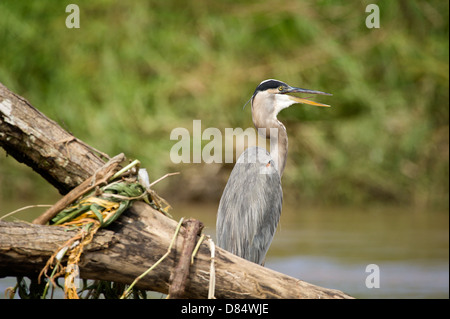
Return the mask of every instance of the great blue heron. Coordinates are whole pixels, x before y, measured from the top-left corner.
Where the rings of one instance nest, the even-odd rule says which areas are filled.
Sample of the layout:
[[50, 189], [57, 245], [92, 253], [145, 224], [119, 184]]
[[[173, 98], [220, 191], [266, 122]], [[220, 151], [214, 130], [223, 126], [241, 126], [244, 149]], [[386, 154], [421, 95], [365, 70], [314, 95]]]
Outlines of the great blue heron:
[[[280, 218], [282, 203], [281, 177], [285, 168], [288, 146], [287, 132], [284, 126], [277, 118], [277, 114], [282, 110], [296, 103], [300, 103], [321, 106], [327, 105], [290, 95], [288, 93], [302, 93], [332, 95], [327, 93], [300, 88], [292, 87], [281, 81], [270, 79], [262, 82], [258, 85], [251, 99], [252, 118], [255, 127], [266, 139], [270, 138], [271, 142], [270, 153], [265, 149], [258, 147], [247, 148], [238, 159], [232, 171], [220, 201], [216, 223], [217, 245], [222, 248], [250, 261], [260, 264], [264, 263], [265, 256], [271, 243]], [[271, 138], [271, 130], [275, 129], [276, 134], [275, 138]]]

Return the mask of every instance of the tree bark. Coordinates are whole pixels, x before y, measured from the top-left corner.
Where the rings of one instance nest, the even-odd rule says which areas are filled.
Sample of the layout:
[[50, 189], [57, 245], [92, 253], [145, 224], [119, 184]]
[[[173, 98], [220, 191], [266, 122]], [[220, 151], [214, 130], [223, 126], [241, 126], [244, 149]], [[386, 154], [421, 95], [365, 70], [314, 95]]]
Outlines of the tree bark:
[[[215, 270], [215, 288], [212, 294], [218, 298], [352, 298], [340, 291], [319, 287], [274, 271], [238, 257], [216, 246], [214, 259], [211, 258], [212, 240], [208, 239], [202, 242], [192, 265], [187, 268], [186, 257], [192, 251], [193, 239], [198, 240], [198, 236], [182, 227], [170, 254], [158, 266], [136, 284], [137, 288], [168, 293], [171, 285], [170, 277], [177, 264], [182, 273], [178, 277], [175, 273], [172, 279], [177, 284], [172, 289], [178, 297], [197, 298], [207, 298], [209, 290], [211, 268]], [[62, 193], [66, 193], [94, 175], [106, 163], [96, 154], [101, 152], [95, 150], [65, 131], [56, 123], [37, 110], [26, 100], [10, 91], [0, 83], [0, 145], [17, 160], [30, 166], [58, 189]], [[178, 223], [142, 202], [135, 202], [132, 208], [127, 211], [116, 221], [106, 229], [99, 230], [93, 240], [86, 248], [79, 263], [81, 278], [105, 280], [129, 284], [163, 256], [167, 251]], [[65, 242], [74, 235], [74, 231], [68, 231], [61, 227], [6, 222], [0, 221], [0, 277], [24, 275], [35, 276], [41, 271], [49, 257]]]
[[186, 280], [188, 276], [191, 262], [191, 257], [193, 253], [197, 240], [198, 236], [203, 228], [204, 227], [202, 223], [194, 219], [190, 219], [185, 222], [186, 226], [186, 235], [184, 239], [180, 257], [177, 265], [173, 270], [171, 274], [170, 281], [171, 282], [169, 292], [170, 298], [175, 299], [182, 298], [185, 294], [186, 284]]
[[92, 190], [96, 187], [102, 184], [106, 184], [109, 178], [113, 176], [115, 169], [124, 159], [123, 152], [113, 158], [101, 168], [95, 172], [95, 174], [90, 177], [73, 189], [50, 208], [44, 213], [35, 219], [32, 223], [37, 224], [44, 225], [70, 204], [86, 193]]
[[8, 154], [14, 157], [17, 161], [22, 162], [29, 166], [59, 190], [61, 194], [65, 194], [72, 189], [94, 174], [96, 170], [103, 166], [104, 162], [98, 154], [105, 157], [109, 156], [92, 148], [63, 129], [55, 122], [51, 120], [35, 108], [25, 99], [8, 90], [4, 85], [0, 82], [0, 144]]
[[[92, 242], [87, 246], [79, 263], [81, 277], [85, 278], [112, 281], [129, 284], [165, 254], [174, 234], [177, 222], [169, 218], [142, 202], [135, 202], [132, 208], [107, 229], [99, 231]], [[266, 268], [238, 257], [216, 246], [215, 251], [215, 298], [351, 298], [342, 292], [313, 285]], [[63, 227], [53, 226], [44, 226], [13, 222], [0, 222], [0, 276], [35, 275], [44, 267], [46, 261], [63, 243], [74, 235], [74, 231], [65, 231]], [[202, 242], [186, 279], [183, 298], [207, 298], [210, 278], [211, 246], [209, 238]], [[183, 242], [188, 233], [185, 227], [182, 227], [170, 254], [153, 270], [136, 284], [137, 288], [156, 291], [167, 294], [170, 288], [170, 271], [176, 267], [182, 254]]]

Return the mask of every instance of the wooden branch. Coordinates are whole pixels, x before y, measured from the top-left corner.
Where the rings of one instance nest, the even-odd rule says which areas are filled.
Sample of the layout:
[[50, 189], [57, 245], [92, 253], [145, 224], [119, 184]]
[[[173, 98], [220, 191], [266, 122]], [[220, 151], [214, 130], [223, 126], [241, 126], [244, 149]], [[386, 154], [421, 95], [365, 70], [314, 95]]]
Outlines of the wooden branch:
[[13, 93], [0, 83], [0, 146], [18, 161], [24, 163], [32, 168], [59, 190], [61, 194], [65, 194], [91, 176], [106, 163], [97, 154], [110, 158], [105, 154], [97, 151], [63, 129], [55, 122], [49, 119], [34, 107], [25, 99]]
[[[81, 258], [79, 265], [82, 278], [105, 280], [129, 284], [165, 254], [175, 231], [177, 222], [169, 218], [142, 202], [136, 202], [131, 209], [120, 217], [109, 229], [99, 231], [91, 244], [87, 246]], [[316, 286], [274, 271], [240, 258], [216, 246], [215, 257], [215, 277], [216, 282], [214, 295], [218, 298], [351, 298], [339, 291]], [[35, 275], [39, 273], [49, 256], [75, 233], [58, 226], [42, 226], [23, 223], [0, 222], [0, 276]], [[188, 231], [182, 226], [173, 249], [168, 257], [137, 284], [137, 288], [157, 291], [168, 294], [170, 285], [170, 274], [179, 262]], [[186, 279], [183, 297], [190, 298], [207, 298], [209, 285], [211, 254], [209, 240], [204, 240], [201, 245]]]
[[187, 234], [184, 240], [180, 258], [177, 265], [172, 272], [170, 279], [171, 284], [169, 291], [169, 295], [171, 299], [178, 299], [183, 297], [185, 293], [186, 280], [189, 274], [189, 270], [191, 261], [191, 257], [199, 234], [203, 228], [203, 224], [199, 221], [192, 219], [188, 219], [183, 225], [187, 230], [186, 232]]
[[116, 167], [124, 160], [125, 156], [121, 153], [113, 158], [101, 168], [92, 176], [87, 179], [82, 183], [73, 189], [45, 212], [34, 220], [33, 219], [33, 223], [36, 224], [44, 225], [61, 211], [81, 196], [90, 191], [94, 189], [95, 187], [107, 182], [110, 177], [113, 176]]

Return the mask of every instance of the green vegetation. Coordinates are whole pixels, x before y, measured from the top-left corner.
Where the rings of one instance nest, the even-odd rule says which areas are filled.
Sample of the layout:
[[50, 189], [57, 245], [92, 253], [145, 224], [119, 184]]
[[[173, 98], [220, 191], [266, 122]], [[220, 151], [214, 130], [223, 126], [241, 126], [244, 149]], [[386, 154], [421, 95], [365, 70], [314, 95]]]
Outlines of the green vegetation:
[[[155, 179], [169, 171], [183, 171], [185, 166], [172, 164], [168, 154], [175, 142], [169, 139], [171, 130], [177, 127], [192, 128], [192, 119], [202, 119], [202, 128], [252, 127], [250, 109], [241, 110], [259, 81], [276, 77], [292, 85], [333, 93], [334, 97], [319, 97], [315, 100], [334, 106], [328, 109], [299, 105], [282, 112], [279, 117], [286, 125], [290, 140], [289, 158], [283, 180], [285, 196], [305, 202], [351, 204], [383, 202], [434, 207], [448, 207], [449, 177], [449, 40], [449, 1], [275, 1], [179, 1], [76, 1], [80, 8], [81, 29], [69, 29], [65, 27], [67, 1], [0, 1], [0, 81], [78, 137], [95, 147], [112, 155], [123, 152], [129, 157], [139, 159]], [[32, 195], [46, 184], [37, 176], [0, 152], [0, 206], [18, 193]], [[380, 7], [381, 25], [380, 29], [367, 29], [365, 6], [373, 2]], [[165, 183], [164, 197], [172, 201], [176, 194], [167, 195], [174, 183]], [[202, 176], [199, 181], [225, 184], [224, 180], [210, 180], [215, 176]], [[218, 201], [220, 193], [210, 199]]]

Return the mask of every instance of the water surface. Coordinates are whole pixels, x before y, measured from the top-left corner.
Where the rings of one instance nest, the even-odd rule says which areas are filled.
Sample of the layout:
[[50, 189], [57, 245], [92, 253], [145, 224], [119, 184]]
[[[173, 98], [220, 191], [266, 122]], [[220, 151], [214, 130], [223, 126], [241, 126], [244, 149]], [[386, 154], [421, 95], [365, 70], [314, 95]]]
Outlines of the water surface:
[[[294, 277], [323, 287], [339, 289], [357, 298], [449, 298], [449, 225], [448, 212], [427, 211], [398, 207], [358, 208], [337, 208], [289, 207], [284, 205], [279, 227], [267, 256], [265, 266]], [[182, 216], [198, 218], [206, 224], [205, 233], [215, 236], [215, 215], [217, 206], [179, 207], [174, 212], [174, 219]], [[366, 267], [371, 264], [378, 265], [380, 273], [380, 288], [367, 288], [366, 279], [372, 272], [366, 272]]]

